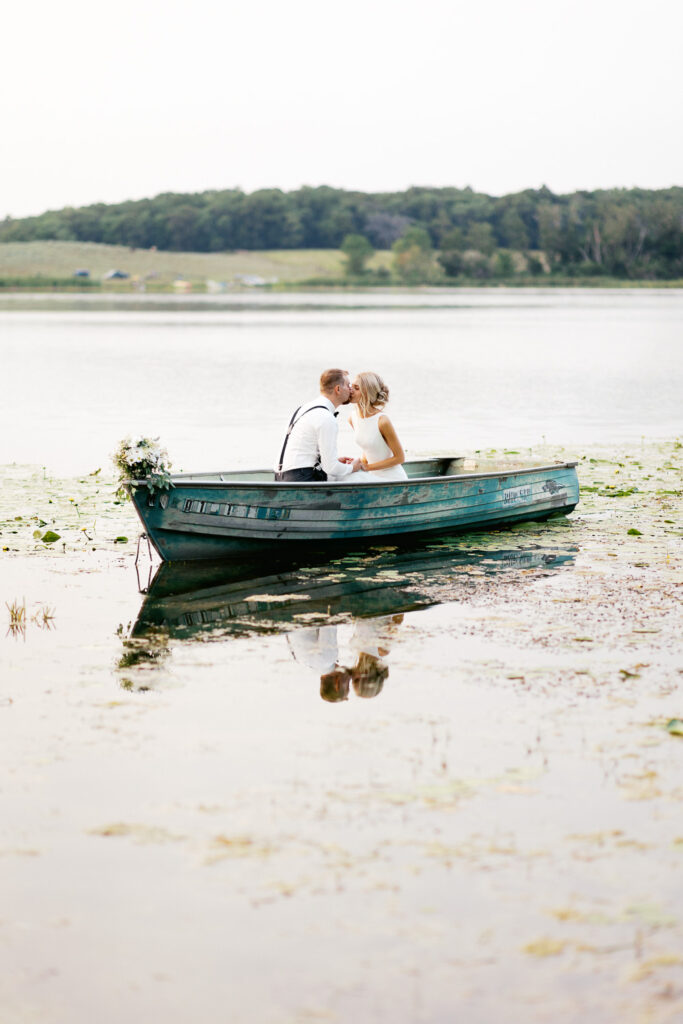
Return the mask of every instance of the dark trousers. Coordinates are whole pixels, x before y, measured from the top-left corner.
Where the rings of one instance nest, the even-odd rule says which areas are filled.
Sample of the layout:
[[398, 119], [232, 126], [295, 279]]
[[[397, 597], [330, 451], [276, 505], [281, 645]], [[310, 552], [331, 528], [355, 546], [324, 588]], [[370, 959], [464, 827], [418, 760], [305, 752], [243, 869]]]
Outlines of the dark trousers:
[[275, 473], [275, 480], [281, 482], [298, 482], [327, 481], [327, 474], [321, 469], [312, 467], [304, 467], [278, 473]]

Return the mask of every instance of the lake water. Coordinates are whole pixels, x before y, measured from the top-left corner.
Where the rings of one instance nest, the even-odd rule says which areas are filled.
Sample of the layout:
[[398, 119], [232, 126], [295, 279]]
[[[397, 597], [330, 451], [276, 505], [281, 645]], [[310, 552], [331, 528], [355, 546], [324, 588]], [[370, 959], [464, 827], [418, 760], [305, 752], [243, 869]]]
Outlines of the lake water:
[[[683, 1020], [680, 760], [683, 711], [680, 597], [683, 580], [681, 401], [683, 293], [671, 291], [438, 291], [425, 293], [186, 296], [0, 296], [0, 989], [0, 1020], [18, 1024], [118, 1024], [122, 1021], [291, 1024], [355, 1020], [368, 1024], [620, 1021], [630, 1024]], [[393, 415], [409, 451], [515, 448], [550, 460], [577, 457], [582, 501], [569, 517], [489, 532], [305, 559], [298, 564], [178, 566], [135, 561], [138, 523], [130, 505], [114, 501], [107, 457], [120, 437], [133, 431], [162, 436], [178, 469], [215, 469], [271, 463], [293, 407], [312, 396], [321, 367], [381, 370], [391, 386]]]
[[[279, 449], [282, 432], [294, 408], [315, 395], [321, 368], [375, 369], [385, 377], [392, 391], [391, 412], [408, 452], [530, 446], [542, 443], [573, 445], [670, 437], [682, 429], [683, 293], [671, 290], [509, 291], [494, 289], [410, 294], [268, 294], [183, 297], [165, 296], [4, 296], [0, 298], [0, 367], [4, 396], [0, 411], [0, 463], [36, 463], [61, 473], [82, 473], [102, 466], [120, 438], [133, 431], [162, 437], [177, 469], [200, 470], [271, 466]], [[353, 451], [353, 441], [342, 432], [344, 450]]]

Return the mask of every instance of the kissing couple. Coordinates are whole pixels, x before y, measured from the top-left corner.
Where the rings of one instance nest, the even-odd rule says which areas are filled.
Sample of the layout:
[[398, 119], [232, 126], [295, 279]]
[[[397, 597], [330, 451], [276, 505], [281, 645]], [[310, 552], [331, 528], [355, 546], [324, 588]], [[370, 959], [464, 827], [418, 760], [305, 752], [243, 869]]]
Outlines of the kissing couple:
[[[393, 425], [384, 410], [389, 398], [389, 390], [379, 375], [372, 372], [359, 373], [351, 383], [348, 371], [329, 368], [320, 375], [320, 396], [296, 409], [290, 421], [275, 472], [275, 480], [286, 482], [311, 482], [322, 481], [356, 483], [392, 481], [407, 479], [403, 466], [405, 454]], [[338, 418], [340, 407], [344, 408], [362, 454], [356, 458], [337, 456]]]

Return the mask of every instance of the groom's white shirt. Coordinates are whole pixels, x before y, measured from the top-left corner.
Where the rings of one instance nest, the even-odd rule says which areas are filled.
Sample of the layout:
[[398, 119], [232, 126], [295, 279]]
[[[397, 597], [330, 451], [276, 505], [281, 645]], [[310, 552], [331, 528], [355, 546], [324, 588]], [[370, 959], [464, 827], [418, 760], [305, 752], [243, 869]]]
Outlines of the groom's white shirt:
[[294, 660], [305, 665], [320, 674], [331, 672], [337, 663], [338, 656], [337, 625], [332, 626], [312, 627], [300, 629], [287, 633], [287, 641]]
[[[282, 471], [315, 466], [319, 462], [328, 477], [339, 479], [351, 473], [354, 466], [337, 461], [338, 422], [334, 414], [337, 410], [332, 402], [321, 394], [318, 398], [301, 406], [296, 416], [296, 421], [289, 438], [283, 460]], [[325, 408], [312, 408], [315, 406], [322, 406]]]

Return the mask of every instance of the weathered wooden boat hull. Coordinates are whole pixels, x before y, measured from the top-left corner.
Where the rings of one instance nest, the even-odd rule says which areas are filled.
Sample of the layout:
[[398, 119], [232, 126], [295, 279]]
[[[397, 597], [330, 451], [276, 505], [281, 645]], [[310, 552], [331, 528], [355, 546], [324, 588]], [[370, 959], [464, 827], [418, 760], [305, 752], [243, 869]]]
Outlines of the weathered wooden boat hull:
[[164, 560], [220, 559], [321, 544], [329, 545], [379, 541], [500, 526], [572, 512], [580, 498], [575, 463], [492, 470], [488, 472], [464, 472], [462, 459], [420, 460], [406, 465], [408, 480], [370, 484], [314, 483], [277, 483], [265, 472], [175, 476], [170, 493], [150, 495], [143, 481], [137, 484], [132, 494], [136, 510], [153, 545]]

